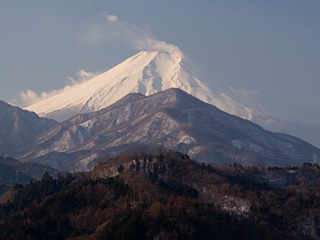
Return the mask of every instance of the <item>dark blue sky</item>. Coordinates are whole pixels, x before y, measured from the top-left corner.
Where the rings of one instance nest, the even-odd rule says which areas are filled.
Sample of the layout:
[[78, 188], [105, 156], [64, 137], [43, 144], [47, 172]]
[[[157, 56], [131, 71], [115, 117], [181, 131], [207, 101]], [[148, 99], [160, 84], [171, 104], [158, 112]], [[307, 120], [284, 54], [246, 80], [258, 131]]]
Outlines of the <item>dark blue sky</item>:
[[[139, 51], [132, 41], [136, 36], [125, 35], [127, 30], [134, 35], [148, 36], [161, 41], [176, 45], [187, 55], [202, 65], [212, 75], [212, 79], [216, 79], [231, 87], [240, 94], [276, 115], [293, 118], [313, 123], [320, 122], [320, 46], [320, 1], [316, 0], [301, 1], [293, 0], [273, 1], [203, 0], [195, 1], [185, 0], [143, 1], [65, 0], [52, 1], [36, 0], [18, 1], [2, 1], [0, 11], [0, 66], [1, 78], [0, 99], [12, 102], [19, 101], [21, 91], [32, 90], [39, 94], [46, 91], [63, 88], [68, 82], [68, 77], [73, 77], [81, 69], [90, 72], [105, 71]], [[106, 21], [106, 15], [112, 14], [119, 18], [117, 25]]]

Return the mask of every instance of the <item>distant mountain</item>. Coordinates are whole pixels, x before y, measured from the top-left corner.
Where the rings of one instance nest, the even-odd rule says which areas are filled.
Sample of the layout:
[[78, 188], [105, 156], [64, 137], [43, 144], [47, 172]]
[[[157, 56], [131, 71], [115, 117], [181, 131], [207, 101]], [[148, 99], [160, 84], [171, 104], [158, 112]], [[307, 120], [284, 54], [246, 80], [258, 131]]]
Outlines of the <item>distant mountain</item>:
[[56, 126], [49, 131], [43, 134], [34, 142], [21, 149], [16, 155], [20, 159], [27, 161], [35, 161], [59, 169], [77, 171], [90, 169], [92, 161], [106, 154], [113, 155], [122, 150], [143, 145], [160, 145], [189, 154], [193, 158], [199, 161], [217, 164], [228, 162], [237, 162], [246, 164], [255, 163], [261, 163], [278, 165], [293, 164], [300, 164], [304, 162], [311, 162], [320, 155], [320, 149], [298, 138], [284, 134], [268, 132], [259, 126], [249, 121], [224, 112], [212, 105], [207, 104], [179, 89], [170, 89], [147, 97], [141, 94], [130, 94], [108, 107], [99, 111], [78, 115]]
[[312, 124], [295, 120], [286, 119], [274, 117], [266, 115], [255, 115], [251, 120], [266, 129], [271, 130], [277, 132], [281, 132], [300, 137], [301, 138], [309, 142], [319, 148], [320, 146], [320, 124]]
[[53, 176], [57, 177], [58, 173], [58, 171], [49, 167], [39, 164], [35, 163], [21, 162], [15, 159], [8, 157], [5, 158], [0, 156], [0, 184], [8, 184], [12, 185], [17, 183], [18, 184], [23, 184], [28, 182], [31, 180], [38, 180], [42, 177], [45, 172], [47, 172]]
[[227, 92], [227, 88], [221, 91], [220, 87], [213, 82], [205, 82], [201, 74], [193, 64], [186, 59], [181, 51], [170, 52], [144, 51], [133, 56], [106, 72], [85, 82], [80, 83], [65, 89], [57, 94], [25, 108], [28, 110], [36, 112], [39, 116], [52, 118], [59, 121], [63, 121], [80, 113], [86, 113], [102, 109], [114, 103], [123, 97], [130, 93], [141, 93], [147, 96], [171, 88], [179, 88], [204, 101], [210, 103], [227, 112], [248, 119], [252, 117], [254, 110], [247, 105], [239, 103], [239, 99], [235, 100]]
[[57, 122], [51, 119], [43, 118], [38, 117], [35, 113], [20, 109], [19, 107], [15, 107], [8, 104], [0, 100], [0, 155], [9, 155], [14, 150], [29, 143], [35, 139], [35, 137], [48, 130], [57, 124]]

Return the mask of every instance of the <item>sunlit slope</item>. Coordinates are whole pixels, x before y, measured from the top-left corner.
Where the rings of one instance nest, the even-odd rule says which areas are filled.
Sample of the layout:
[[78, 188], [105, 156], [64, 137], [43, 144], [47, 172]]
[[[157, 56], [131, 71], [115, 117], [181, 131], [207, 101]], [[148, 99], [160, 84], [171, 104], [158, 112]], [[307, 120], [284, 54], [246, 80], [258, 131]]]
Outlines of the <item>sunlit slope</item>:
[[30, 106], [25, 109], [36, 112], [38, 115], [48, 117], [60, 121], [65, 120], [79, 113], [85, 113], [99, 110], [108, 106], [130, 93], [141, 93], [148, 96], [155, 93], [171, 88], [179, 88], [205, 102], [210, 103], [227, 112], [250, 120], [254, 111], [249, 107], [244, 105], [233, 99], [227, 91], [223, 91], [212, 81], [203, 78], [199, 72], [193, 66], [184, 56], [180, 51], [171, 52], [157, 51], [142, 51], [126, 60], [108, 71], [85, 82], [79, 83], [63, 90], [57, 94]]

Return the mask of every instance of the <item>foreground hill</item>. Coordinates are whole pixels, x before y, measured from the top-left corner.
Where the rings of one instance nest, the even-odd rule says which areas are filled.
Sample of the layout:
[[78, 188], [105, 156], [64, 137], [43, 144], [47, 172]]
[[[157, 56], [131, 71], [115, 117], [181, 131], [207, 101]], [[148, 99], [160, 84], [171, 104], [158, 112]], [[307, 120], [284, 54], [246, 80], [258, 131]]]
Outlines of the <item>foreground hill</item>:
[[[153, 151], [153, 155], [136, 151], [129, 151], [112, 160], [100, 164], [91, 172], [53, 179], [46, 173], [40, 181], [22, 186], [16, 186], [14, 190], [0, 199], [8, 203], [0, 205], [0, 234], [3, 239], [219, 239], [227, 240], [236, 239], [317, 239], [320, 233], [319, 182], [319, 165], [306, 164], [300, 168], [288, 168], [243, 167], [238, 164], [227, 165], [223, 167], [215, 167], [190, 161], [187, 155], [161, 149]], [[283, 181], [279, 186], [276, 181]]]
[[275, 165], [296, 164], [300, 165], [304, 162], [313, 162], [316, 157], [320, 155], [320, 149], [298, 138], [284, 134], [270, 132], [253, 123], [222, 111], [212, 105], [207, 104], [179, 89], [170, 89], [147, 97], [141, 94], [130, 94], [109, 107], [96, 112], [78, 115], [56, 126], [39, 137], [32, 143], [23, 147], [15, 156], [19, 159], [26, 161], [35, 161], [62, 170], [80, 171], [91, 169], [94, 160], [106, 154], [113, 156], [122, 150], [143, 145], [159, 145], [189, 154], [194, 160], [215, 164], [219, 164], [227, 162], [235, 162], [246, 164], [262, 162]]

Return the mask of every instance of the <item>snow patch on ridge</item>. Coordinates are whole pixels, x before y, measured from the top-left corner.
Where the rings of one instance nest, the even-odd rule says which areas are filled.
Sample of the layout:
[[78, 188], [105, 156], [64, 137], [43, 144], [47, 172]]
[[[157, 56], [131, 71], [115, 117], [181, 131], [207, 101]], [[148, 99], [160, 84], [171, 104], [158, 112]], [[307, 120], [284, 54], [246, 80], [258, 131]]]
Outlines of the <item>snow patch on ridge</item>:
[[178, 143], [178, 144], [182, 143], [189, 144], [195, 143], [196, 141], [194, 138], [188, 135], [182, 135], [180, 138], [179, 142]]

